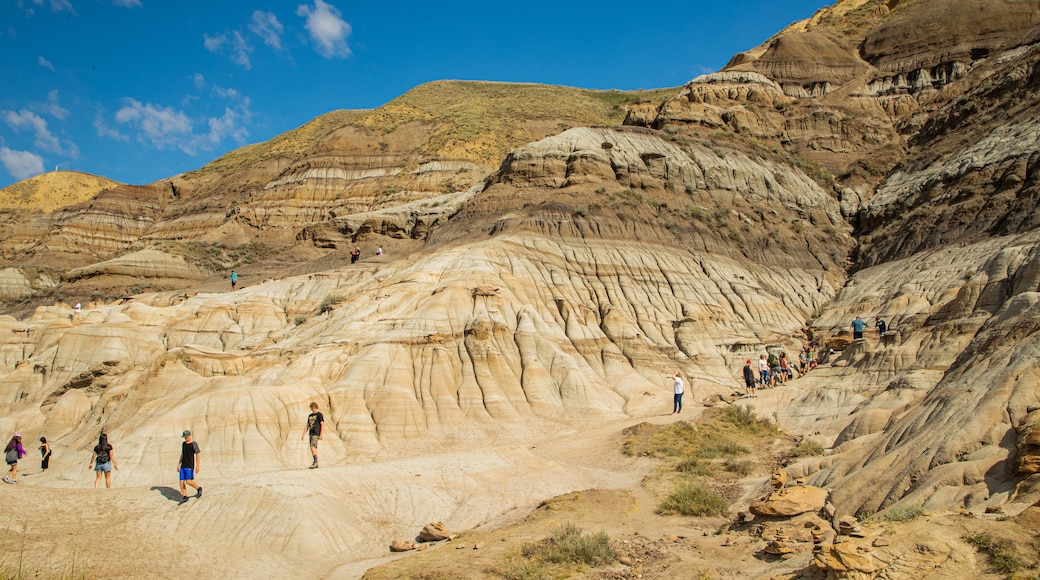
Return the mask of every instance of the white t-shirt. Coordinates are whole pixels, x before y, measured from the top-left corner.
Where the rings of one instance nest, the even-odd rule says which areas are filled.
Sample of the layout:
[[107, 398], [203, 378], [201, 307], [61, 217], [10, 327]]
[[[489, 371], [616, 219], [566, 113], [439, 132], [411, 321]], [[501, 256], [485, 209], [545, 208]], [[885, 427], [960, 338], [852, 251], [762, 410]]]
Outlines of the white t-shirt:
[[758, 365], [760, 372], [767, 372], [770, 370], [768, 362], [766, 359], [761, 359], [760, 357]]
[[674, 394], [684, 394], [684, 385], [683, 381], [681, 377], [674, 377]]

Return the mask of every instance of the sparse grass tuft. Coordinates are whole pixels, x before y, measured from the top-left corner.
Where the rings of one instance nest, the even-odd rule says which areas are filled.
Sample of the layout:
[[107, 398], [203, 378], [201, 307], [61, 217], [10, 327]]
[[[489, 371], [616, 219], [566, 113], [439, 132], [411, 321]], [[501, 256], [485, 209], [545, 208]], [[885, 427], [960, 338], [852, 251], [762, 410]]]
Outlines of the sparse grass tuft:
[[725, 517], [730, 509], [728, 503], [722, 496], [700, 483], [687, 483], [682, 485], [659, 504], [656, 510], [658, 514], [667, 515], [677, 514], [681, 515], [711, 517]]
[[1010, 577], [1024, 567], [1015, 553], [1014, 546], [1007, 540], [993, 538], [990, 534], [980, 532], [963, 537], [967, 542], [990, 556], [990, 563], [996, 570]]
[[528, 544], [522, 547], [521, 552], [524, 557], [556, 564], [583, 564], [591, 566], [599, 566], [614, 563], [617, 559], [617, 554], [611, 546], [609, 537], [604, 530], [594, 534], [585, 533], [580, 527], [568, 522], [555, 529], [548, 538], [536, 543]]
[[699, 476], [709, 476], [714, 474], [715, 470], [713, 464], [709, 461], [704, 461], [695, 457], [682, 460], [676, 467], [676, 471]]
[[792, 451], [792, 455], [795, 457], [799, 457], [820, 456], [825, 454], [825, 447], [820, 443], [813, 440], [805, 439], [796, 446]]
[[903, 522], [912, 520], [924, 514], [924, 509], [920, 506], [897, 506], [888, 510], [882, 518], [886, 521]]
[[724, 468], [728, 471], [741, 476], [747, 476], [751, 474], [753, 470], [752, 461], [749, 459], [738, 460], [734, 458], [727, 458], [724, 464]]
[[759, 417], [754, 414], [752, 406], [731, 405], [724, 408], [720, 416], [720, 420], [733, 425], [737, 427], [739, 431], [753, 435], [772, 435], [777, 433], [777, 427], [768, 419]]
[[336, 294], [329, 294], [322, 302], [319, 307], [319, 314], [323, 314], [331, 311], [335, 305], [339, 304], [345, 300], [343, 296]]

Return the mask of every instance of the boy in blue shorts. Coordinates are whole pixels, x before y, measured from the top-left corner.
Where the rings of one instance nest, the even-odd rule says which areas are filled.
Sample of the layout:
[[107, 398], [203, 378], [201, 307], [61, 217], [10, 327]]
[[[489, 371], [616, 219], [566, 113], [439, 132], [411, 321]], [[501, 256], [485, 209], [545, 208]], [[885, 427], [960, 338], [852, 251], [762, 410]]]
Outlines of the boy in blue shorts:
[[186, 486], [191, 486], [197, 490], [196, 498], [201, 498], [202, 492], [202, 486], [195, 483], [194, 479], [196, 474], [200, 471], [199, 455], [200, 451], [198, 444], [194, 441], [190, 430], [184, 430], [182, 434], [184, 440], [178, 466], [179, 473], [180, 489], [182, 496], [180, 504], [186, 503], [189, 499], [186, 493]]

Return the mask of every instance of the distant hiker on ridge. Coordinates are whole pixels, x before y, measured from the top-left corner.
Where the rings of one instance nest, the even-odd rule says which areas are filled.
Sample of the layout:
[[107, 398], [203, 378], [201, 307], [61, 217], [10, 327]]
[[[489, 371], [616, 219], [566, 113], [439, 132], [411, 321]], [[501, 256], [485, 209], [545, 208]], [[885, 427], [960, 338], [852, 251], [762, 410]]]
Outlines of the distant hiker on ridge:
[[307, 417], [305, 433], [301, 437], [302, 441], [304, 437], [309, 435], [309, 443], [313, 461], [309, 469], [314, 469], [318, 467], [318, 457], [317, 452], [318, 442], [323, 439], [324, 418], [322, 414], [318, 409], [318, 405], [315, 401], [310, 404], [311, 413]]
[[232, 269], [230, 276], [231, 286], [232, 291], [236, 290], [237, 285], [238, 275], [236, 271]]

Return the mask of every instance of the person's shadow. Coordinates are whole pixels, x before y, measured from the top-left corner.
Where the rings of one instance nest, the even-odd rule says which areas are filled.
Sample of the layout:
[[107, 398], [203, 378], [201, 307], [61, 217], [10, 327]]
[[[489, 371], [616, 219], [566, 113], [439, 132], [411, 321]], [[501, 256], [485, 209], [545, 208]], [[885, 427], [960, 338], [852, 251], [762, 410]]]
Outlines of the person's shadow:
[[153, 491], [158, 491], [167, 499], [173, 501], [180, 502], [182, 496], [179, 490], [166, 486], [154, 486], [149, 489]]

